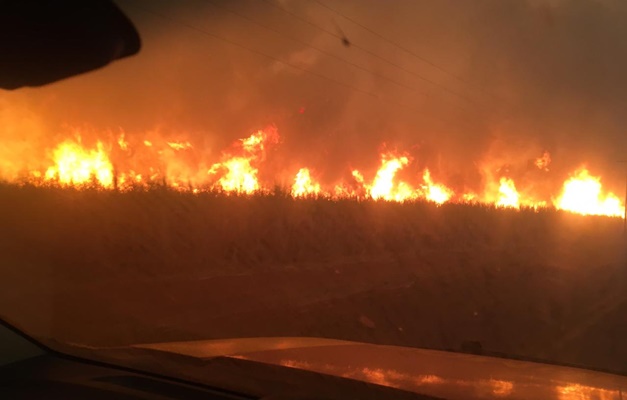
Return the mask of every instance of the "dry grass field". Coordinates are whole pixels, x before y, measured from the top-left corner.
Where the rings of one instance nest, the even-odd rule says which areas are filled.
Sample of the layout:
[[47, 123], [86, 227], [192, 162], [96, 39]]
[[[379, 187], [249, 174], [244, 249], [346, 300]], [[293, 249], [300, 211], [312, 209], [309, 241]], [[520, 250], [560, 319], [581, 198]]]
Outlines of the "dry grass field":
[[0, 315], [38, 336], [91, 345], [109, 346], [160, 341], [260, 336], [318, 336], [399, 345], [459, 350], [469, 342], [479, 342], [485, 351], [577, 364], [627, 373], [627, 282], [626, 244], [621, 219], [578, 216], [556, 211], [519, 211], [481, 206], [446, 204], [440, 207], [427, 203], [400, 204], [369, 201], [309, 199], [295, 200], [282, 194], [241, 197], [207, 193], [192, 195], [160, 188], [122, 193], [92, 190], [82, 191], [0, 185]]

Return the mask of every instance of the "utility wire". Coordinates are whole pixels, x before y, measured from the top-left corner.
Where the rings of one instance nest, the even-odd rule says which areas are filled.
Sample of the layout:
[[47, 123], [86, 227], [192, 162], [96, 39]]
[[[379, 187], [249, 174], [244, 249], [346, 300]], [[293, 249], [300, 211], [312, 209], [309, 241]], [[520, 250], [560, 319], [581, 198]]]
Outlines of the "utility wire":
[[[314, 2], [320, 6], [350, 22], [372, 34], [382, 40], [423, 62], [453, 78], [464, 84], [469, 85], [476, 86], [431, 61], [407, 48], [382, 35], [370, 28], [350, 17], [349, 17], [319, 0], [308, 0]], [[479, 89], [483, 91], [480, 87]]]
[[377, 94], [361, 89], [346, 83], [326, 76], [299, 66], [284, 61], [276, 57], [255, 49], [245, 46], [241, 44], [188, 23], [184, 21], [178, 20], [158, 12], [144, 8], [136, 7], [138, 9], [151, 14], [175, 23], [197, 32], [214, 38], [236, 47], [240, 48], [264, 57], [270, 59], [283, 65], [312, 75], [322, 79], [328, 80], [334, 83], [378, 99], [379, 97]]
[[325, 56], [329, 57], [372, 75], [385, 80], [399, 87], [404, 88], [421, 95], [428, 95], [424, 92], [418, 91], [414, 88], [403, 83], [390, 78], [382, 74], [377, 73], [367, 68], [338, 56], [325, 50], [307, 43], [292, 36], [290, 36], [281, 31], [261, 23], [245, 15], [238, 12], [217, 4], [210, 0], [205, 0], [214, 7], [221, 9], [237, 16], [255, 25], [272, 32], [282, 37], [310, 48]]
[[[401, 65], [391, 61], [351, 41], [351, 45], [370, 55], [411, 75], [421, 80], [431, 84], [469, 103], [476, 104], [473, 100], [453, 90], [442, 84], [432, 80], [405, 68]], [[313, 27], [325, 33], [341, 40], [345, 40], [345, 37], [318, 25], [299, 15], [294, 13], [270, 0], [262, 0], [276, 9]]]
[[329, 81], [338, 85], [373, 98], [382, 102], [387, 105], [393, 103], [404, 108], [410, 108], [417, 111], [421, 114], [428, 116], [423, 110], [417, 107], [393, 101], [382, 100], [380, 96], [375, 93], [367, 91], [341, 81], [329, 77], [299, 66], [289, 63], [276, 57], [233, 41], [229, 39], [203, 29], [183, 21], [176, 19], [153, 10], [135, 6], [136, 9], [180, 25], [197, 32], [206, 35], [224, 42], [228, 44], [248, 51], [269, 59], [286, 66], [304, 72], [321, 79]]

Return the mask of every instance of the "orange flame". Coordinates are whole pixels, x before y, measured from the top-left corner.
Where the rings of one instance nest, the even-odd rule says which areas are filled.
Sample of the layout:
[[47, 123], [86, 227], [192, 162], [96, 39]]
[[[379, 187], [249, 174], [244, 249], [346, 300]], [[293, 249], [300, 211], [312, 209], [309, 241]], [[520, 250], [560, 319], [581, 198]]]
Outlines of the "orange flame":
[[[135, 188], [144, 188], [154, 184], [165, 185], [176, 190], [195, 192], [217, 189], [229, 193], [249, 194], [260, 191], [268, 192], [275, 182], [261, 182], [259, 176], [266, 168], [264, 163], [272, 146], [280, 141], [275, 126], [252, 133], [249, 137], [237, 140], [232, 147], [222, 152], [217, 162], [209, 160], [205, 150], [180, 136], [166, 139], [157, 135], [129, 138], [123, 133], [106, 137], [91, 137], [93, 145], [85, 145], [80, 138], [88, 135], [84, 132], [74, 138], [62, 141], [47, 151], [42, 145], [38, 150], [35, 143], [31, 146], [37, 154], [48, 154], [43, 160], [34, 155], [30, 161], [20, 161], [25, 151], [19, 152], [20, 158], [10, 158], [11, 149], [2, 151], [5, 157], [0, 167], [0, 175], [5, 181], [14, 183], [26, 181], [35, 184], [82, 187], [94, 185], [103, 189], [129, 190]], [[463, 189], [453, 189], [444, 182], [435, 182], [429, 168], [424, 168], [421, 181], [418, 176], [415, 183], [399, 180], [399, 174], [413, 162], [409, 154], [386, 152], [380, 155], [378, 168], [371, 181], [358, 170], [351, 170], [352, 180], [322, 183], [314, 180], [309, 168], [301, 168], [292, 181], [290, 192], [293, 197], [318, 196], [332, 198], [358, 198], [401, 202], [423, 200], [441, 204], [446, 202], [483, 203], [518, 209], [523, 205], [541, 209], [549, 204], [557, 209], [585, 215], [623, 216], [624, 206], [617, 196], [603, 188], [599, 177], [591, 176], [587, 169], [581, 167], [567, 180], [553, 186], [520, 184], [527, 181], [503, 176], [498, 162], [486, 163], [490, 167], [483, 170], [487, 183], [483, 190], [476, 192]], [[546, 152], [533, 163], [538, 168], [547, 172], [542, 179], [549, 179], [550, 154]], [[521, 172], [513, 166], [510, 173], [516, 177]]]
[[250, 194], [258, 191], [260, 187], [257, 178], [258, 169], [251, 167], [251, 158], [239, 157], [233, 157], [221, 163], [214, 164], [208, 174], [214, 174], [226, 169], [226, 173], [218, 180], [217, 185], [226, 192], [233, 192]]
[[[372, 184], [368, 185], [364, 184], [371, 198], [376, 200], [381, 199], [389, 201], [403, 201], [414, 197], [414, 191], [409, 185], [403, 182], [395, 184], [394, 179], [397, 172], [408, 164], [409, 160], [407, 156], [396, 157], [391, 154], [383, 154], [381, 161], [381, 166], [378, 170]], [[357, 171], [353, 171], [353, 174], [359, 182], [363, 182], [363, 177]]]
[[55, 165], [50, 167], [46, 170], [45, 177], [46, 181], [56, 181], [63, 185], [83, 185], [95, 181], [105, 188], [112, 188], [114, 178], [113, 167], [105, 150], [102, 142], [97, 142], [95, 149], [85, 149], [79, 142], [69, 141], [65, 141], [58, 146], [53, 152], [53, 160]]
[[265, 130], [259, 130], [247, 138], [240, 139], [241, 149], [244, 154], [240, 156], [233, 156], [229, 154], [223, 154], [224, 161], [212, 165], [208, 172], [209, 175], [216, 175], [222, 172], [222, 176], [218, 180], [216, 185], [227, 193], [231, 192], [249, 194], [259, 191], [261, 188], [257, 178], [258, 170], [253, 164], [264, 159], [267, 144], [273, 144], [278, 142], [278, 134], [275, 127], [271, 127]]
[[600, 178], [591, 176], [587, 169], [582, 167], [575, 172], [573, 176], [564, 183], [562, 194], [555, 202], [555, 207], [559, 209], [581, 214], [589, 215], [622, 216], [624, 210], [619, 198], [612, 193], [603, 194]]
[[520, 206], [519, 199], [519, 195], [514, 182], [512, 179], [502, 177], [500, 180], [499, 192], [499, 196], [496, 202], [496, 206], [500, 207], [519, 208]]
[[292, 196], [297, 197], [302, 197], [315, 195], [319, 195], [321, 191], [320, 184], [312, 181], [309, 169], [305, 168], [301, 168], [296, 175], [294, 183], [292, 187]]
[[427, 169], [425, 169], [423, 176], [425, 191], [427, 200], [434, 202], [438, 204], [442, 204], [447, 201], [451, 198], [453, 194], [452, 190], [443, 185], [438, 184], [434, 184], [431, 178], [430, 171]]

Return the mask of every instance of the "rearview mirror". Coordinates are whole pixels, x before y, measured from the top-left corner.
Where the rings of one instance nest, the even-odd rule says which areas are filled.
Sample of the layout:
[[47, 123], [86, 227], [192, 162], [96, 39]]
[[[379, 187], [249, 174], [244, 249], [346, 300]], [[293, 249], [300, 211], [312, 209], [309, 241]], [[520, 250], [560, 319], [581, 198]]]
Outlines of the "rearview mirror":
[[30, 0], [0, 0], [0, 87], [6, 89], [14, 89], [26, 86], [40, 86], [105, 66], [115, 60], [135, 54], [140, 50], [141, 44], [139, 35], [133, 24], [111, 0], [58, 0], [52, 1]]

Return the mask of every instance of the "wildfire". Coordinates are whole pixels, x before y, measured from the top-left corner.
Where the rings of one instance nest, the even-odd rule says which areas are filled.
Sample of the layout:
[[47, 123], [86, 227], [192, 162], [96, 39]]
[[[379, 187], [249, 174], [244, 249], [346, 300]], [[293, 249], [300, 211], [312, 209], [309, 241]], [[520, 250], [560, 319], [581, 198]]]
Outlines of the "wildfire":
[[587, 169], [582, 167], [574, 173], [574, 175], [564, 183], [562, 194], [555, 203], [556, 208], [581, 214], [588, 215], [622, 216], [624, 211], [623, 207], [619, 198], [612, 193], [605, 195], [602, 194], [602, 186], [599, 178], [591, 176]]
[[258, 191], [260, 187], [257, 178], [258, 169], [251, 166], [251, 159], [243, 157], [233, 157], [221, 163], [214, 164], [208, 172], [210, 176], [224, 170], [227, 172], [218, 180], [219, 187], [226, 192], [233, 192], [250, 194]]
[[440, 204], [442, 204], [450, 199], [453, 195], [453, 191], [445, 186], [444, 185], [434, 184], [431, 178], [430, 171], [427, 169], [425, 169], [423, 176], [425, 190], [426, 194], [426, 199], [434, 202]]
[[320, 194], [321, 190], [320, 184], [312, 181], [309, 169], [305, 168], [301, 168], [296, 175], [294, 183], [292, 187], [292, 196], [295, 197], [315, 196]]
[[208, 171], [209, 176], [224, 173], [217, 182], [217, 186], [227, 193], [232, 192], [250, 194], [259, 191], [261, 188], [257, 177], [258, 169], [252, 165], [263, 160], [265, 156], [266, 144], [274, 144], [278, 142], [278, 135], [276, 128], [272, 127], [265, 130], [259, 130], [247, 138], [240, 139], [240, 149], [244, 154], [236, 157], [229, 153], [224, 153], [222, 162], [214, 164]]
[[62, 143], [53, 151], [52, 158], [55, 164], [47, 169], [45, 173], [45, 180], [51, 182], [57, 182], [62, 185], [83, 185], [95, 181], [103, 187], [110, 188], [113, 186], [113, 167], [105, 150], [103, 143], [97, 142], [95, 149], [85, 149], [79, 142], [67, 141]]
[[500, 180], [499, 192], [499, 196], [495, 206], [503, 207], [520, 208], [519, 195], [512, 179], [502, 177]]
[[[152, 134], [142, 137], [129, 137], [124, 133], [92, 138], [99, 140], [88, 141], [75, 134], [73, 139], [64, 140], [51, 148], [43, 162], [24, 162], [23, 166], [7, 161], [2, 164], [0, 175], [9, 182], [27, 181], [32, 184], [84, 187], [88, 186], [108, 190], [128, 190], [156, 185], [166, 185], [177, 190], [195, 193], [211, 190], [247, 195], [257, 192], [268, 192], [277, 182], [260, 180], [260, 172], [267, 173], [265, 161], [269, 156], [269, 150], [279, 143], [279, 134], [273, 125], [236, 141], [211, 161], [204, 149], [199, 148], [182, 136], [164, 139], [163, 135]], [[501, 207], [518, 209], [522, 206], [541, 208], [549, 204], [558, 209], [585, 215], [623, 216], [624, 206], [617, 196], [603, 188], [599, 177], [591, 175], [587, 168], [579, 168], [565, 182], [555, 185], [553, 191], [540, 194], [521, 180], [514, 181], [515, 172], [508, 171], [505, 177], [499, 168], [488, 168], [482, 171], [488, 182], [482, 191], [477, 192], [459, 188], [453, 189], [445, 183], [434, 181], [430, 168], [424, 168], [421, 176], [415, 176], [413, 181], [402, 180], [399, 176], [402, 170], [405, 179], [410, 179], [406, 170], [414, 161], [409, 154], [387, 151], [380, 154], [378, 170], [368, 178], [358, 169], [350, 171], [351, 178], [338, 182], [319, 182], [313, 177], [310, 168], [299, 168], [288, 189], [292, 197], [298, 198], [311, 196], [333, 198], [353, 198], [400, 202], [422, 200], [440, 205], [447, 202], [486, 203]], [[551, 155], [546, 151], [540, 158], [529, 160], [539, 169], [546, 172], [543, 176], [550, 177]], [[538, 198], [531, 198], [528, 193], [534, 193]]]
[[352, 172], [353, 176], [358, 182], [362, 184], [371, 198], [376, 200], [380, 199], [390, 201], [397, 201], [401, 202], [416, 197], [413, 189], [407, 183], [401, 182], [395, 183], [395, 174], [409, 163], [409, 158], [405, 156], [398, 157], [391, 154], [382, 154], [381, 166], [378, 170], [371, 185], [366, 184], [363, 177], [359, 171], [355, 170]]

